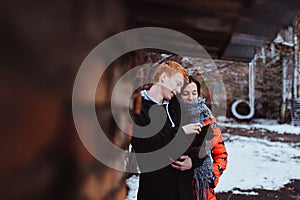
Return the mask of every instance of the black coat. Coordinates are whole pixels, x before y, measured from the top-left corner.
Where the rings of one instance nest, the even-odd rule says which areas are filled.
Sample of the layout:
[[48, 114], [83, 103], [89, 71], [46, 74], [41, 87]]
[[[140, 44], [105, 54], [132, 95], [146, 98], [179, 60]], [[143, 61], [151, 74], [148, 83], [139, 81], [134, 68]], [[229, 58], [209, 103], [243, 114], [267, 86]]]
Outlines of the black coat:
[[[193, 170], [180, 171], [175, 169], [170, 165], [169, 165], [161, 169], [151, 172], [141, 173], [140, 177], [138, 195], [138, 200], [193, 200], [193, 193], [192, 195], [193, 188], [192, 184]], [[152, 152], [163, 147], [173, 140], [176, 135], [179, 136], [180, 143], [178, 143], [178, 146], [185, 145], [186, 149], [189, 147], [188, 142], [192, 142], [193, 137], [185, 135], [180, 125], [181, 118], [180, 107], [178, 99], [174, 98], [169, 102], [168, 109], [171, 119], [171, 120], [167, 117], [162, 129], [158, 131], [155, 135], [145, 138], [138, 137], [139, 133], [144, 136], [150, 135], [153, 128], [149, 127], [141, 130], [134, 126], [133, 132], [132, 145], [136, 153], [143, 153]], [[145, 100], [143, 97], [140, 114], [133, 115], [133, 118], [136, 124], [140, 126], [145, 126], [149, 124], [152, 119], [152, 124], [159, 123], [165, 117], [167, 112], [166, 105], [158, 105], [151, 101]], [[192, 158], [193, 168], [201, 165], [204, 159], [199, 159], [197, 155], [188, 155]], [[147, 167], [147, 163], [145, 160], [141, 162], [141, 158], [137, 155], [137, 161], [142, 172]], [[149, 110], [155, 104], [154, 115], [150, 121]], [[178, 159], [167, 154], [164, 159], [169, 159], [171, 156], [174, 160]], [[175, 127], [172, 127], [172, 122], [174, 123]]]

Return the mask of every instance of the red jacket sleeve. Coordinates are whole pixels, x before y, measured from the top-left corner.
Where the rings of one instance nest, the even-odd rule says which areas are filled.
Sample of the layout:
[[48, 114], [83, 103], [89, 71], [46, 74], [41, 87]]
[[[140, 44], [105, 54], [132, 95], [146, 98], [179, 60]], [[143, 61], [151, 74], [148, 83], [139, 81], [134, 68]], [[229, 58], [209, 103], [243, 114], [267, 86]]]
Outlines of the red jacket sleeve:
[[214, 174], [216, 178], [214, 185], [215, 187], [218, 183], [219, 179], [223, 172], [226, 168], [227, 164], [227, 158], [228, 156], [222, 136], [220, 129], [214, 116], [212, 115], [211, 114], [212, 123], [210, 126], [212, 129], [215, 136], [211, 141], [211, 146], [212, 150], [211, 153], [213, 160], [213, 168]]

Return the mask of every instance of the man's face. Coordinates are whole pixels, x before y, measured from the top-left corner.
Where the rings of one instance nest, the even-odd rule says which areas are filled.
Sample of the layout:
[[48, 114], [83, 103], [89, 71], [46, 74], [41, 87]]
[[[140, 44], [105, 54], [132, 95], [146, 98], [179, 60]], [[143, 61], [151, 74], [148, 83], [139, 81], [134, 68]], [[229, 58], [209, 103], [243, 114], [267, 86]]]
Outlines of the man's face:
[[167, 100], [171, 100], [176, 94], [180, 93], [182, 87], [184, 82], [184, 78], [182, 74], [181, 73], [177, 73], [170, 77], [166, 75], [165, 74], [164, 81], [164, 82], [160, 84], [163, 86], [163, 98]]

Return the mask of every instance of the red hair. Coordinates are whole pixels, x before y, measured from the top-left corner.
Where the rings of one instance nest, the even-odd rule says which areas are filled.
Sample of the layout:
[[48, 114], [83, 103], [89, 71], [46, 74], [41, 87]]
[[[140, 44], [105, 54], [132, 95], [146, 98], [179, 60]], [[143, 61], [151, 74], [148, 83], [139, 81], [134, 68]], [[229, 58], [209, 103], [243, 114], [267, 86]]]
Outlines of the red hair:
[[163, 63], [159, 65], [159, 66], [154, 73], [153, 78], [154, 78], [154, 82], [158, 82], [159, 80], [160, 75], [164, 72], [170, 77], [177, 73], [179, 73], [183, 75], [184, 79], [187, 83], [189, 82], [189, 78], [188, 74], [183, 66], [178, 63], [174, 61], [167, 61]]

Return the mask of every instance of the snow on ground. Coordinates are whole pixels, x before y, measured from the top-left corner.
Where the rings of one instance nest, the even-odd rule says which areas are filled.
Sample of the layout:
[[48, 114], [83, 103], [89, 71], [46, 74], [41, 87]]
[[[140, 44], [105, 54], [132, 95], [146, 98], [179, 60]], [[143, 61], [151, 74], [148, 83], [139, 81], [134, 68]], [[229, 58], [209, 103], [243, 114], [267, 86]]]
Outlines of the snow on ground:
[[[275, 120], [257, 119], [256, 119], [251, 122], [253, 123], [245, 124], [239, 123], [232, 120], [229, 120], [223, 117], [218, 117], [218, 124], [222, 127], [238, 128], [251, 129], [263, 129], [267, 130], [281, 134], [287, 133], [300, 135], [300, 127], [295, 126], [288, 124], [277, 124], [279, 123]], [[230, 123], [227, 122], [230, 121]]]
[[258, 195], [258, 193], [253, 191], [249, 192], [244, 192], [236, 190], [235, 190], [231, 193], [235, 194], [248, 195]]
[[[233, 191], [234, 193], [245, 192], [238, 190], [250, 190], [254, 188], [275, 190], [281, 187], [292, 179], [300, 179], [299, 167], [300, 161], [300, 146], [294, 143], [272, 142], [266, 139], [252, 137], [248, 137], [236, 135], [231, 135], [227, 133], [223, 133], [226, 147], [229, 155], [227, 168], [222, 176], [216, 189], [216, 192], [222, 192]], [[280, 125], [274, 120], [255, 120], [248, 124], [238, 124], [231, 120], [229, 123], [224, 121], [219, 123], [220, 126], [250, 129], [256, 128], [261, 130], [265, 129], [279, 133], [286, 133], [284, 132], [300, 135], [300, 127], [296, 127], [289, 125]], [[138, 187], [138, 176], [134, 176], [126, 181], [130, 188], [129, 194], [126, 200], [135, 200]], [[249, 195], [255, 195], [257, 194], [249, 192]]]
[[132, 176], [128, 179], [126, 181], [127, 184], [130, 189], [128, 192], [128, 194], [126, 200], [136, 200], [137, 198], [137, 194], [139, 183], [139, 177], [135, 175]]
[[226, 142], [226, 148], [229, 155], [227, 169], [221, 178], [215, 192], [228, 191], [232, 190], [235, 188], [239, 188], [245, 190], [254, 188], [273, 189], [278, 189], [288, 182], [291, 179], [300, 179], [299, 166], [300, 162], [299, 158], [300, 154], [300, 148], [288, 143], [278, 142], [271, 142], [265, 139], [261, 139], [257, 138], [240, 136], [234, 136], [227, 134], [223, 134]]

